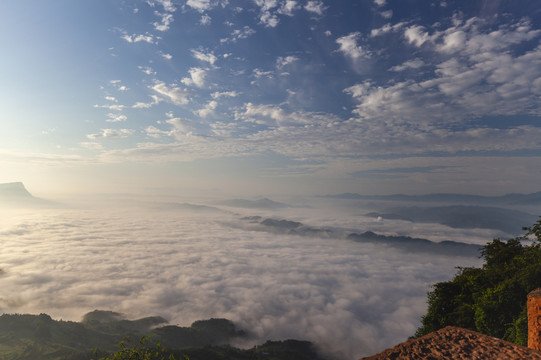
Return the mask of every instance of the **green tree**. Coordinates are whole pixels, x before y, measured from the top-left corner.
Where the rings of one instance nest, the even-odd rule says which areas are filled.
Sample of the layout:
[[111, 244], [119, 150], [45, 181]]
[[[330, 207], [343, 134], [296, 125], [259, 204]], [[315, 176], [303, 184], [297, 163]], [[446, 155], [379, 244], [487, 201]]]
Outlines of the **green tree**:
[[[169, 352], [166, 348], [162, 347], [159, 343], [152, 347], [149, 347], [146, 343], [146, 339], [143, 337], [139, 342], [129, 348], [125, 343], [128, 339], [124, 340], [119, 344], [120, 350], [111, 355], [98, 359], [101, 360], [176, 360], [175, 356]], [[188, 356], [184, 356], [184, 360], [189, 360]]]
[[419, 337], [449, 325], [466, 328], [514, 342], [521, 345], [527, 345], [527, 326], [526, 297], [529, 292], [541, 286], [541, 218], [533, 226], [524, 228], [525, 235], [505, 241], [496, 239], [482, 247], [481, 254], [485, 264], [480, 268], [460, 268], [452, 280], [435, 284], [428, 294], [428, 311], [422, 318], [422, 325], [414, 336]]

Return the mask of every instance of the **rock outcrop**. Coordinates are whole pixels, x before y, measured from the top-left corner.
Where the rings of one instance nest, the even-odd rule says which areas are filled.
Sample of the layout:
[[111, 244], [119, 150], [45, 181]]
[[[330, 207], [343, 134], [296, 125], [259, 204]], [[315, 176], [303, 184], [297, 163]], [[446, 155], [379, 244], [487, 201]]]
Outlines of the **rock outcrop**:
[[473, 331], [461, 328], [449, 326], [417, 339], [412, 339], [397, 345], [378, 354], [363, 358], [365, 360], [372, 360], [395, 359], [403, 360], [418, 359], [458, 359], [462, 360], [471, 359], [509, 359], [507, 360], [541, 359], [541, 352]]

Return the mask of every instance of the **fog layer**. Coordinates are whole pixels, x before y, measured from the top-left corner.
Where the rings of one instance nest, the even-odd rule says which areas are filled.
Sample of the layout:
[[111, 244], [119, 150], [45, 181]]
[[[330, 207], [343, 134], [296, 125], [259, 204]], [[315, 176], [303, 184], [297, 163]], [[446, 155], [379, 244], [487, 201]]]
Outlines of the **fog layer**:
[[[477, 258], [405, 253], [390, 247], [369, 243], [358, 243], [344, 239], [299, 236], [249, 230], [237, 214], [155, 210], [142, 212], [130, 210], [57, 210], [52, 211], [5, 213], [0, 221], [2, 248], [0, 255], [0, 313], [47, 313], [58, 319], [80, 320], [83, 314], [94, 309], [118, 311], [132, 318], [154, 315], [163, 316], [173, 324], [188, 325], [195, 320], [216, 317], [229, 318], [252, 335], [253, 341], [246, 346], [264, 341], [291, 338], [310, 340], [326, 351], [345, 359], [352, 359], [371, 354], [402, 341], [414, 333], [426, 308], [426, 293], [434, 282], [450, 279], [457, 266], [480, 265]], [[337, 227], [353, 222], [344, 220]], [[332, 225], [332, 220], [327, 220], [326, 226]]]

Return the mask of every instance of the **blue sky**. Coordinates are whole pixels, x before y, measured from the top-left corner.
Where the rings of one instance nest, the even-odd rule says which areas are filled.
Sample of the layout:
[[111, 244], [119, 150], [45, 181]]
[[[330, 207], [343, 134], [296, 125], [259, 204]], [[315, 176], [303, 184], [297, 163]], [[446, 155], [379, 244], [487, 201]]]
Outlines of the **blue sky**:
[[52, 2], [34, 1], [4, 1], [0, 3], [0, 25], [2, 53], [0, 60], [0, 182], [23, 181], [37, 192], [125, 192], [168, 191], [263, 195], [272, 194], [468, 192], [486, 194], [538, 191], [541, 178], [541, 6], [538, 1], [437, 1], [219, 0], [89, 1], [56, 0]]

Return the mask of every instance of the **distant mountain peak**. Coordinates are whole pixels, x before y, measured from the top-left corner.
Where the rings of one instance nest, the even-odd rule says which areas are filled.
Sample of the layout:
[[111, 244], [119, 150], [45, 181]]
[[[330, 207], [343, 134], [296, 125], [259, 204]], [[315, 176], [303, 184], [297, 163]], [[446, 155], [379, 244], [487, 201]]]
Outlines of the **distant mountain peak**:
[[0, 197], [19, 198], [32, 198], [33, 196], [27, 190], [22, 182], [12, 182], [10, 183], [6, 183], [0, 184]]

